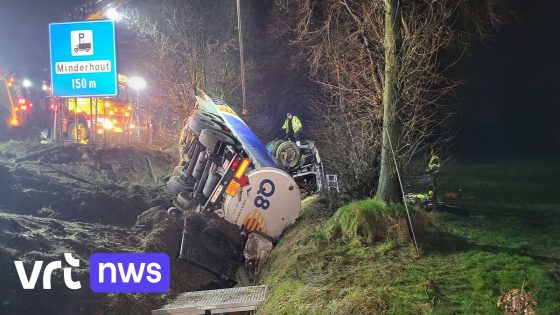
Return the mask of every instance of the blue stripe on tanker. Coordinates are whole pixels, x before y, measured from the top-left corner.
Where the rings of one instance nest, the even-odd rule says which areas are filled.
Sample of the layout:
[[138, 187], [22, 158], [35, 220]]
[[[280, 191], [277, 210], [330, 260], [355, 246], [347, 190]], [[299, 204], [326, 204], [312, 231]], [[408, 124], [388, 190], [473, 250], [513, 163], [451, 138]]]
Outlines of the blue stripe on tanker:
[[229, 113], [220, 111], [220, 113], [236, 137], [243, 146], [246, 151], [252, 159], [263, 167], [272, 167], [282, 169], [276, 161], [272, 157], [266, 148], [259, 139], [245, 123], [240, 118]]

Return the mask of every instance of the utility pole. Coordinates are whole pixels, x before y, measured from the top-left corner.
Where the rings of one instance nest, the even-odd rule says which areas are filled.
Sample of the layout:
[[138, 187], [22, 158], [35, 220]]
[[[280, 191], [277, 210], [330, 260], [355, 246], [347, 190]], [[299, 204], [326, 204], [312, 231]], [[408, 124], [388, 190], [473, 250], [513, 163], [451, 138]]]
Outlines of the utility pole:
[[238, 31], [239, 38], [240, 60], [240, 72], [241, 76], [242, 98], [242, 113], [243, 115], [247, 114], [246, 103], [246, 94], [245, 79], [244, 56], [243, 40], [242, 29], [241, 6], [241, 1], [237, 0], [237, 9]]

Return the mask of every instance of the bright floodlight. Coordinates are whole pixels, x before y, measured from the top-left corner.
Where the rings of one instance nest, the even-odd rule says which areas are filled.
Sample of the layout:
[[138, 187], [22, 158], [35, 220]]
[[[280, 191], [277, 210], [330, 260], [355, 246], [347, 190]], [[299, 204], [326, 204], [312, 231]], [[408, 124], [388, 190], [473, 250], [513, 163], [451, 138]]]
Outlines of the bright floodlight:
[[105, 15], [110, 19], [115, 21], [119, 21], [121, 19], [121, 15], [116, 9], [112, 8], [106, 10]]
[[42, 90], [45, 91], [49, 90], [48, 89], [48, 86], [45, 84], [42, 85]]
[[28, 88], [32, 86], [32, 84], [30, 80], [26, 79], [24, 79], [22, 83], [23, 87]]
[[147, 84], [145, 80], [143, 78], [134, 76], [136, 77], [132, 77], [128, 80], [130, 88], [131, 88], [134, 90], [139, 91], [145, 88], [146, 88]]

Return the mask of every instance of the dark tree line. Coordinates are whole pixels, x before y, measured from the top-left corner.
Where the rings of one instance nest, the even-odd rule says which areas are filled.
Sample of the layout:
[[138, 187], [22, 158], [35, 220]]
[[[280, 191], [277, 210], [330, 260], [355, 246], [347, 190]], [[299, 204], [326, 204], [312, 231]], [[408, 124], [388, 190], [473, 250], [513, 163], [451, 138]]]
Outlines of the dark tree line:
[[340, 171], [347, 190], [356, 195], [377, 195], [387, 201], [400, 201], [400, 194], [393, 158], [394, 153], [399, 169], [406, 169], [414, 157], [434, 146], [444, 148], [453, 135], [451, 124], [454, 117], [453, 92], [459, 84], [448, 77], [447, 71], [468, 49], [472, 42], [486, 38], [489, 31], [500, 23], [499, 2], [491, 0], [468, 1], [464, 0], [412, 1], [389, 0], [385, 1], [315, 0], [278, 0], [277, 4], [289, 15], [293, 16], [293, 42], [303, 50], [304, 58], [300, 61], [310, 66], [310, 75], [321, 89], [321, 93], [312, 102], [316, 116], [315, 120], [321, 123], [316, 130], [326, 161]]
[[[347, 191], [356, 196], [379, 194], [385, 200], [400, 201], [393, 160], [393, 150], [400, 170], [406, 169], [413, 157], [435, 146], [441, 151], [453, 135], [451, 124], [454, 117], [453, 92], [460, 83], [450, 79], [447, 70], [467, 52], [471, 43], [485, 38], [500, 21], [498, 0], [376, 1], [326, 0], [280, 0], [252, 1], [243, 2], [245, 52], [249, 116], [245, 118], [266, 141], [277, 135], [285, 111], [293, 111], [306, 117], [306, 136], [317, 141], [327, 168], [340, 175]], [[127, 15], [128, 22], [138, 34], [143, 52], [139, 62], [158, 83], [151, 101], [170, 112], [178, 127], [192, 110], [194, 87], [202, 88], [233, 105], [241, 105], [239, 50], [235, 1], [170, 0], [158, 1], [146, 0], [131, 8]]]

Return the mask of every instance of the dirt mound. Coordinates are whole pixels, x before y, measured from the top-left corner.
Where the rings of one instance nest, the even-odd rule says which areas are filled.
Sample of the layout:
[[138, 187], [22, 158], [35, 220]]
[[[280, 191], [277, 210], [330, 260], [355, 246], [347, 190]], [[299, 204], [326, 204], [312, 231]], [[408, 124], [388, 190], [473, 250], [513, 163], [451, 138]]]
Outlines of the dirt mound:
[[32, 145], [33, 150], [27, 151], [17, 148], [14, 141], [0, 146], [0, 152], [10, 151], [19, 153], [18, 157], [8, 154], [0, 154], [0, 179], [3, 184], [0, 188], [0, 210], [4, 212], [33, 215], [75, 221], [129, 225], [134, 223], [138, 214], [148, 208], [168, 204], [169, 196], [163, 186], [164, 179], [172, 168], [173, 159], [165, 153], [136, 148], [89, 147], [74, 145], [51, 146], [38, 150]]
[[[146, 314], [159, 307], [169, 298], [181, 292], [226, 286], [225, 282], [208, 272], [177, 259], [183, 228], [183, 221], [181, 217], [168, 215], [164, 207], [155, 207], [142, 212], [135, 225], [125, 228], [109, 225], [65, 221], [56, 219], [4, 213], [0, 213], [0, 270], [5, 271], [0, 288], [0, 314]], [[171, 290], [164, 294], [95, 294], [89, 290], [88, 260], [93, 252], [160, 252], [168, 254], [171, 259]], [[65, 287], [62, 272], [54, 272], [52, 290], [23, 290], [14, 267], [14, 260], [22, 260], [26, 266], [31, 266], [33, 261], [42, 260], [46, 264], [51, 261], [62, 260], [64, 252], [71, 252], [75, 258], [80, 259], [80, 267], [72, 270], [73, 280], [79, 280], [82, 284], [82, 290], [70, 290]]]
[[[88, 278], [87, 263], [91, 252], [136, 251], [139, 243], [139, 230], [135, 228], [123, 229], [117, 226], [71, 222], [54, 219], [12, 214], [0, 213], [0, 270], [3, 270], [3, 280], [0, 286], [0, 314], [37, 314], [42, 312], [46, 314], [76, 314], [82, 312], [79, 308], [88, 303], [94, 303], [101, 298], [92, 294], [87, 294], [88, 290], [70, 290], [65, 287], [61, 272], [56, 271], [53, 275], [53, 290], [23, 290], [14, 267], [14, 260], [22, 260], [27, 267], [33, 265], [33, 261], [42, 260], [45, 266], [50, 261], [63, 260], [63, 253], [71, 253], [76, 258], [80, 259], [80, 267], [73, 270], [73, 279], [81, 281], [83, 287], [88, 285]], [[40, 280], [38, 286], [42, 285]]]
[[[123, 147], [96, 147], [72, 145], [40, 146], [33, 143], [12, 141], [0, 144], [0, 234], [0, 270], [4, 271], [0, 285], [0, 315], [7, 314], [146, 314], [162, 305], [166, 300], [180, 292], [228, 286], [225, 281], [210, 273], [178, 259], [184, 225], [183, 215], [169, 215], [167, 211], [172, 199], [165, 189], [165, 178], [173, 168], [174, 160], [168, 154], [141, 148]], [[89, 288], [88, 258], [95, 252], [159, 252], [168, 254], [171, 260], [171, 290], [164, 294], [94, 294]], [[191, 214], [192, 220], [188, 220], [187, 228], [208, 249], [217, 254], [229, 252], [226, 258], [234, 269], [240, 258], [239, 244], [243, 242], [237, 228], [224, 225], [224, 221]], [[53, 273], [52, 290], [42, 290], [40, 278], [37, 290], [23, 290], [14, 265], [15, 260], [23, 261], [29, 275], [34, 261], [43, 260], [43, 267], [50, 262], [62, 260], [65, 252], [80, 260], [80, 267], [72, 269], [72, 278], [81, 282], [82, 290], [68, 290], [64, 284], [63, 275], [58, 269]]]

